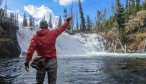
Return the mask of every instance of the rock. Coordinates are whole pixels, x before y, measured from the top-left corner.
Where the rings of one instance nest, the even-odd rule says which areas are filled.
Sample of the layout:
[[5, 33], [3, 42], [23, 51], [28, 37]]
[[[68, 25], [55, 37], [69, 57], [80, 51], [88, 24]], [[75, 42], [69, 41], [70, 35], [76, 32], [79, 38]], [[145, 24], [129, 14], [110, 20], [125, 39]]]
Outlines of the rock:
[[2, 27], [0, 25], [0, 37], [1, 37], [4, 31]]
[[16, 36], [17, 30], [20, 28], [18, 27], [14, 24], [10, 22], [3, 22], [5, 23], [1, 23], [0, 26], [0, 34], [2, 33], [2, 35], [0, 35], [0, 53], [0, 58], [9, 58], [18, 57], [20, 55], [21, 51], [21, 49], [18, 43], [17, 38], [17, 34]]

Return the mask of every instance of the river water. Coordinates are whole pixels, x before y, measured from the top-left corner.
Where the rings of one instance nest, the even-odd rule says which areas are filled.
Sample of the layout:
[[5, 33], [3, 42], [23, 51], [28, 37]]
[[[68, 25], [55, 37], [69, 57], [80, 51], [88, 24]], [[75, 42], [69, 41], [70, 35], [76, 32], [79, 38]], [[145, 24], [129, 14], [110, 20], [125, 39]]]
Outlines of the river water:
[[[106, 56], [98, 57], [94, 56], [96, 57], [80, 57], [62, 58], [58, 58], [58, 74], [57, 84], [146, 84], [146, 58], [137, 58], [140, 56], [134, 57], [121, 57], [123, 56], [118, 57], [114, 56], [115, 57], [109, 56], [111, 57]], [[25, 72], [23, 62], [24, 64], [24, 57], [18, 57], [20, 58], [8, 59], [0, 59], [0, 84], [35, 84], [35, 73], [36, 73], [35, 69], [30, 68], [30, 70], [29, 72]], [[47, 78], [45, 78], [44, 84], [47, 84]]]

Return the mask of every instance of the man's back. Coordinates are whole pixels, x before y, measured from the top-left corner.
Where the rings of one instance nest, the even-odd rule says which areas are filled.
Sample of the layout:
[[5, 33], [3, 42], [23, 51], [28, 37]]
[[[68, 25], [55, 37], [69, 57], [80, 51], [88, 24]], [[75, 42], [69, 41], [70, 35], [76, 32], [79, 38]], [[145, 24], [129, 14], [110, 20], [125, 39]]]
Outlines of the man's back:
[[55, 47], [57, 35], [55, 34], [58, 32], [47, 30], [49, 29], [42, 29], [38, 31], [35, 36], [36, 40], [36, 50], [39, 56], [44, 56], [52, 58], [56, 57], [56, 48]]
[[31, 60], [32, 56], [32, 55], [36, 49], [38, 55], [41, 56], [43, 56], [51, 58], [56, 58], [56, 50], [55, 46], [56, 42], [56, 38], [67, 28], [69, 22], [67, 20], [64, 24], [53, 30], [44, 29], [40, 29], [35, 35], [34, 34], [31, 40], [30, 46], [29, 46], [27, 55], [26, 60], [28, 62]]

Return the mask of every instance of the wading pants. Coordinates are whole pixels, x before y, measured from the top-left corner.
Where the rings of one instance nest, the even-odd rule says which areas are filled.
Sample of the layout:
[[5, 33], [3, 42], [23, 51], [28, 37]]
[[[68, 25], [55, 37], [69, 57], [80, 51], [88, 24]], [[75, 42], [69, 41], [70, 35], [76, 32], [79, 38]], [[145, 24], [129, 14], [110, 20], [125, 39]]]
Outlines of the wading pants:
[[57, 74], [57, 59], [48, 59], [45, 64], [45, 66], [41, 69], [37, 69], [36, 78], [36, 84], [43, 84], [46, 72], [48, 76], [48, 84], [56, 84]]

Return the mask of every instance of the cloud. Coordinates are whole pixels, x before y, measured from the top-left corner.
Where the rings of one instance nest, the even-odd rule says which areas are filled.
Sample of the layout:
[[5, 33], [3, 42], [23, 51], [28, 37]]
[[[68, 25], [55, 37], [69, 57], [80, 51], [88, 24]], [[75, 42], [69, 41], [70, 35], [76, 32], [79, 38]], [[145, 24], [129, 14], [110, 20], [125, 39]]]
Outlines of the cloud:
[[[78, 2], [78, 0], [53, 0], [60, 3], [58, 4], [65, 6], [75, 2]], [[82, 1], [84, 0], [80, 0]]]
[[60, 16], [55, 16], [55, 15], [51, 9], [47, 7], [46, 7], [43, 5], [39, 7], [38, 7], [31, 5], [26, 5], [28, 6], [24, 6], [24, 10], [29, 14], [36, 19], [38, 19], [37, 23], [36, 21], [35, 23], [39, 24], [40, 20], [44, 17], [45, 14], [45, 18], [48, 22], [49, 21], [50, 15], [51, 13], [52, 15], [52, 21], [53, 27], [56, 27], [58, 23], [59, 17]]
[[47, 7], [46, 7], [43, 5], [39, 7], [38, 7], [31, 5], [26, 5], [28, 6], [24, 6], [24, 10], [28, 13], [33, 17], [37, 19], [42, 19], [45, 15], [46, 20], [50, 20], [49, 19], [50, 14], [53, 14], [52, 10]]

